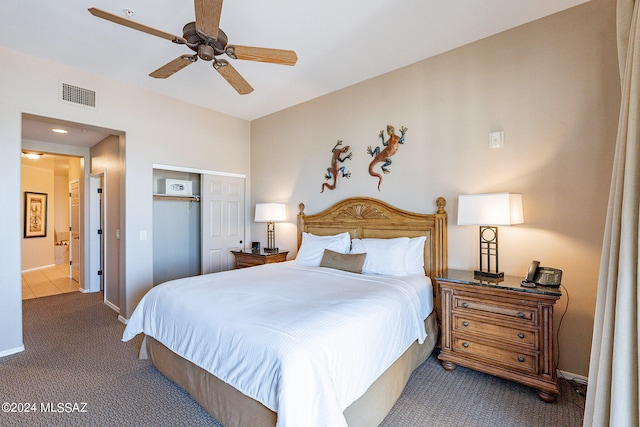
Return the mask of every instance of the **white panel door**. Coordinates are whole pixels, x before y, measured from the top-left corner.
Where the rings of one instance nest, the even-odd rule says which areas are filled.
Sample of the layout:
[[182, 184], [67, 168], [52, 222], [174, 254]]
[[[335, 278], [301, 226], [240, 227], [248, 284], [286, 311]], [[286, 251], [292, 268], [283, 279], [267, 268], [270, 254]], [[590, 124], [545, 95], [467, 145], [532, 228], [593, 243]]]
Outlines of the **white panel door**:
[[234, 259], [230, 251], [244, 249], [245, 231], [245, 178], [204, 174], [202, 178], [202, 192], [201, 196], [202, 216], [202, 273], [204, 274], [228, 270], [233, 267]]

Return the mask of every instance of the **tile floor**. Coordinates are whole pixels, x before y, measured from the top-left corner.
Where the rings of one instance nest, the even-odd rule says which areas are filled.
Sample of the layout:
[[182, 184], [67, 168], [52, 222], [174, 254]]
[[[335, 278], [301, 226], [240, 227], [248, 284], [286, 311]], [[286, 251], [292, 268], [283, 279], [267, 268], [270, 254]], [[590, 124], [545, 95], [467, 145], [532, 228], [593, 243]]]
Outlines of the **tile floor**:
[[54, 267], [50, 267], [42, 269], [22, 273], [22, 290], [23, 300], [53, 295], [78, 291], [79, 286], [78, 282], [68, 277], [69, 264], [59, 264]]

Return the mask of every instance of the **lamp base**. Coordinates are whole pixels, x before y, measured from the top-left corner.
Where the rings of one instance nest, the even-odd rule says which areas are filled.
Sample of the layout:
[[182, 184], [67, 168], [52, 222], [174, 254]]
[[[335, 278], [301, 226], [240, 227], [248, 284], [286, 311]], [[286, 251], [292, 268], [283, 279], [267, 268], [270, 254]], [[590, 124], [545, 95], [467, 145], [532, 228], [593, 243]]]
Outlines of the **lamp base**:
[[266, 253], [277, 253], [279, 252], [279, 248], [265, 248], [262, 250]]
[[504, 280], [504, 272], [489, 272], [485, 271], [475, 270], [474, 273], [474, 278], [481, 279], [485, 279], [485, 280], [489, 279], [493, 280], [498, 281]]

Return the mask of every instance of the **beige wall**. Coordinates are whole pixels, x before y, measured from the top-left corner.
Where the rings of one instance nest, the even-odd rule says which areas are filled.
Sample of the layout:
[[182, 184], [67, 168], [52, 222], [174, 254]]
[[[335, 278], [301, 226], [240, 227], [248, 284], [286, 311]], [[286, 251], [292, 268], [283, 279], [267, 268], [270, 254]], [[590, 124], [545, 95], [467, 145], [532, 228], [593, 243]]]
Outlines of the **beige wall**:
[[104, 223], [103, 236], [106, 250], [104, 256], [104, 281], [105, 299], [114, 307], [120, 307], [120, 204], [121, 193], [120, 188], [122, 171], [119, 144], [120, 138], [116, 135], [111, 135], [106, 138], [91, 148], [91, 175], [103, 175], [103, 183]]
[[[287, 202], [289, 223], [278, 224], [278, 247], [295, 250], [295, 218], [298, 203], [303, 201], [311, 214], [342, 198], [357, 195], [376, 197], [406, 209], [421, 212], [433, 212], [435, 200], [440, 194], [448, 200], [449, 224], [449, 268], [472, 269], [477, 266], [477, 227], [456, 226], [458, 194], [506, 191], [523, 193], [526, 224], [500, 228], [500, 266], [507, 274], [523, 276], [532, 258], [564, 271], [563, 282], [570, 294], [569, 308], [561, 326], [559, 369], [587, 376], [599, 262], [616, 130], [619, 93], [615, 43], [614, 2], [597, 0], [500, 34], [252, 122], [252, 202]], [[388, 124], [408, 127], [405, 144], [400, 147], [378, 193], [376, 179], [366, 173], [371, 158], [365, 148], [380, 145], [378, 132]], [[343, 163], [353, 176], [340, 179], [336, 190], [320, 193], [324, 173], [330, 162], [331, 149], [339, 138], [352, 147], [353, 160]], [[498, 149], [488, 149], [488, 132], [505, 130], [505, 147]], [[566, 296], [556, 305], [556, 327], [567, 301]], [[253, 224], [254, 237], [264, 236], [264, 224]], [[384, 53], [380, 59], [393, 61], [393, 53]]]
[[[54, 246], [54, 223], [56, 204], [54, 179], [53, 158], [46, 156], [36, 161], [32, 160], [24, 159], [22, 163], [22, 193], [21, 214], [22, 222], [20, 230], [23, 236], [22, 241], [22, 271], [46, 267], [54, 264], [55, 257]], [[24, 226], [25, 192], [43, 193], [47, 195], [47, 210], [46, 215], [47, 221], [46, 236], [42, 237], [36, 237], [24, 238]]]

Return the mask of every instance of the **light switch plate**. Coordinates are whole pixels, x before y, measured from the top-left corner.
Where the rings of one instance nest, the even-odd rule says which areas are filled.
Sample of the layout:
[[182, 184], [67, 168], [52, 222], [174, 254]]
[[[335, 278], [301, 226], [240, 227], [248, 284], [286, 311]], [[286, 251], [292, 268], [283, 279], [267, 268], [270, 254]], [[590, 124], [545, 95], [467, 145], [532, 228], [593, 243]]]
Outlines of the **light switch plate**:
[[489, 132], [489, 147], [492, 148], [499, 148], [504, 146], [504, 131], [497, 131], [493, 132]]

